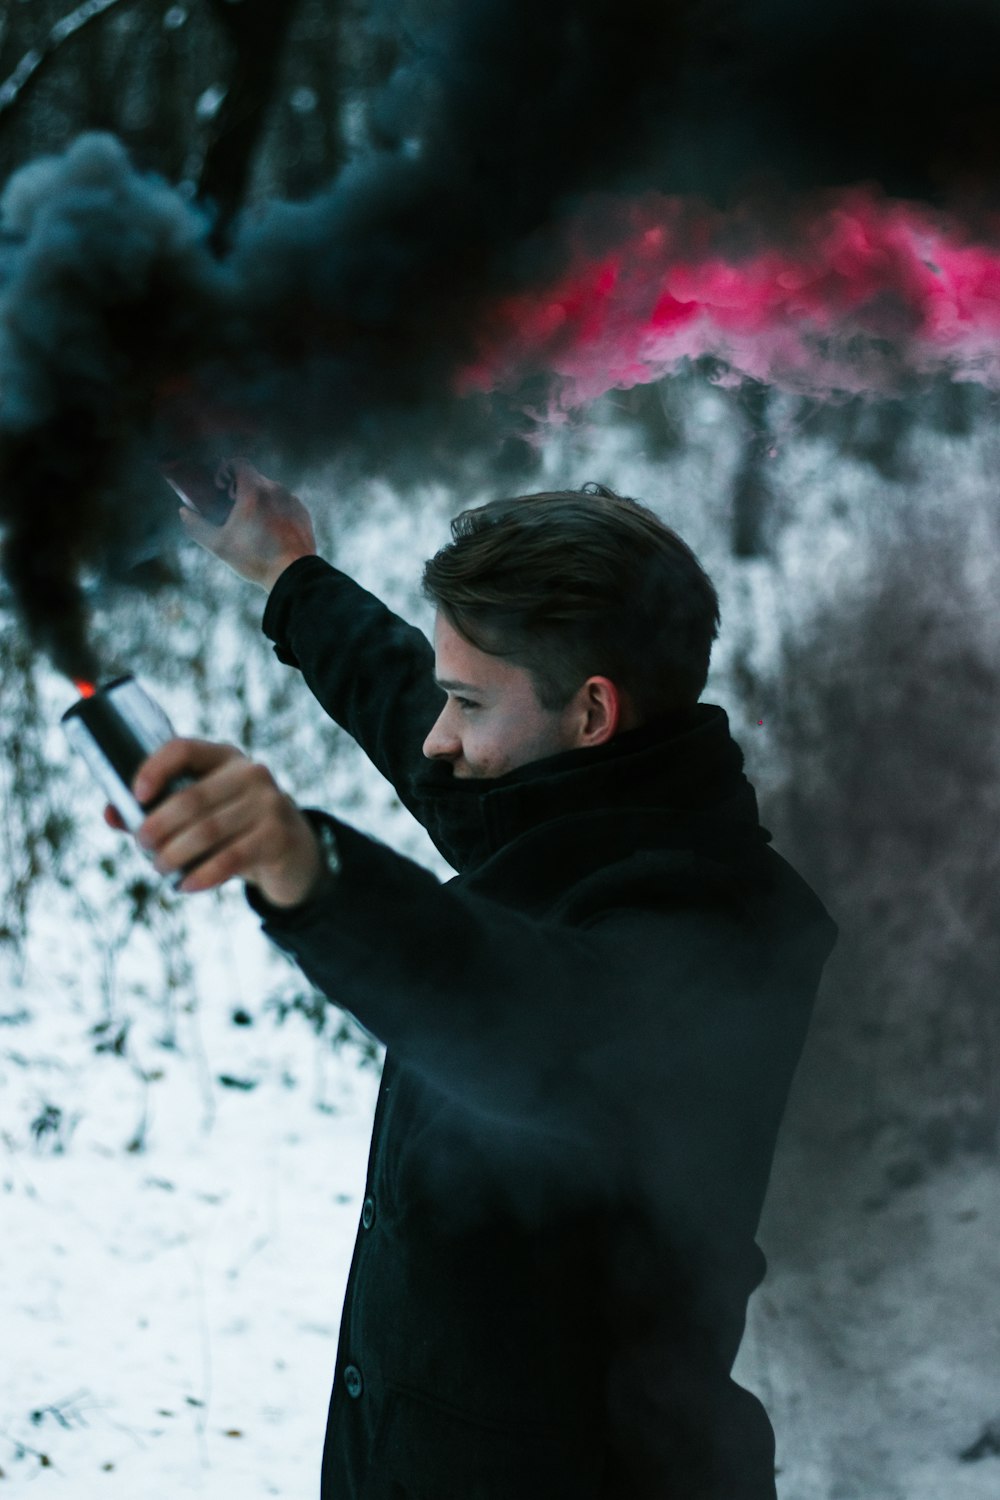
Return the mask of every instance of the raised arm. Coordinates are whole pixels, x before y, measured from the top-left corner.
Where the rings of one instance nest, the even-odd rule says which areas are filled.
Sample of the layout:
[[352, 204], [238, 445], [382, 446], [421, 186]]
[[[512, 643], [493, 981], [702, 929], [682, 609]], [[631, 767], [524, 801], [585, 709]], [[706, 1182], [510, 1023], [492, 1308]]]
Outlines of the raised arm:
[[316, 556], [295, 562], [278, 580], [265, 609], [263, 628], [273, 642], [278, 659], [300, 669], [308, 685], [328, 714], [356, 740], [378, 769], [393, 783], [405, 805], [415, 812], [410, 784], [412, 773], [423, 765], [422, 746], [445, 698], [434, 682], [434, 653], [424, 634], [398, 617], [354, 581]]
[[433, 681], [433, 650], [424, 635], [388, 610], [378, 599], [316, 555], [314, 534], [308, 509], [293, 495], [242, 460], [233, 465], [235, 504], [226, 524], [217, 528], [189, 510], [181, 512], [187, 532], [200, 544], [242, 576], [270, 593], [262, 624], [282, 662], [298, 668], [325, 711], [353, 737], [383, 775], [392, 782], [405, 806], [420, 816], [412, 793], [412, 774], [423, 765], [422, 744], [445, 698]]

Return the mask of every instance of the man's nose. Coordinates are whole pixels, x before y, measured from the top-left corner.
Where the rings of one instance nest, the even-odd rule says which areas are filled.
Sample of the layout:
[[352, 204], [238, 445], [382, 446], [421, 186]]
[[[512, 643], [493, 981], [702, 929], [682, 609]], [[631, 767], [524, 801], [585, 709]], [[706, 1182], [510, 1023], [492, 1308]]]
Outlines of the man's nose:
[[461, 755], [461, 741], [448, 724], [448, 711], [447, 706], [442, 711], [425, 740], [422, 749], [423, 754], [426, 758], [455, 760]]

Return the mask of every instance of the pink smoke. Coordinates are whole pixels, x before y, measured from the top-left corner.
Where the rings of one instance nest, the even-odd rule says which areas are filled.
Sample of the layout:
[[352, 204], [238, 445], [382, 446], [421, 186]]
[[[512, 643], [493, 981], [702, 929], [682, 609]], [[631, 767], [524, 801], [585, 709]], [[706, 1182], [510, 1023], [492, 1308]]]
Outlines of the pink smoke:
[[[1000, 388], [1000, 248], [1000, 223], [974, 235], [953, 218], [920, 205], [883, 198], [873, 189], [855, 187], [785, 216], [779, 241], [750, 210], [728, 215], [685, 200], [657, 195], [592, 204], [568, 231], [569, 268], [553, 285], [506, 298], [488, 309], [478, 333], [479, 354], [459, 379], [462, 391], [514, 388], [527, 374], [549, 371], [556, 377], [550, 419], [606, 392], [660, 379], [685, 359], [711, 354], [726, 364], [730, 382], [749, 377], [787, 390], [817, 396], [867, 392], [890, 394], [912, 376], [942, 374]], [[598, 255], [588, 248], [598, 224], [606, 248]]]

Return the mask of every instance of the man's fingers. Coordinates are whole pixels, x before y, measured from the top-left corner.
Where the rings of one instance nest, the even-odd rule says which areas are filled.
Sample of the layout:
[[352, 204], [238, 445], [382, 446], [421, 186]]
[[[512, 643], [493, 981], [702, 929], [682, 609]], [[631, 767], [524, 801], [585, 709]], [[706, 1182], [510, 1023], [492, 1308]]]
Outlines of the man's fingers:
[[257, 863], [257, 835], [251, 832], [242, 838], [232, 840], [206, 858], [198, 862], [195, 868], [188, 873], [178, 887], [183, 893], [195, 893], [211, 889], [234, 877], [246, 877], [247, 873]]
[[[191, 861], [232, 830], [231, 823], [216, 830], [215, 823], [232, 804], [251, 803], [259, 810], [281, 800], [283, 796], [265, 767], [238, 754], [220, 763], [193, 783], [167, 797], [152, 811], [138, 830], [138, 839], [142, 847], [159, 856], [169, 857], [176, 867]], [[188, 835], [183, 848], [174, 859], [176, 841], [181, 835]], [[207, 825], [209, 831], [193, 836]]]
[[[151, 824], [144, 825], [142, 843], [155, 854], [155, 866], [163, 874], [202, 862], [210, 854], [245, 836], [260, 821], [261, 811], [260, 802], [247, 794], [248, 786], [241, 784], [229, 789], [236, 792], [227, 799], [213, 801], [203, 812], [199, 811], [150, 843], [146, 830]], [[185, 793], [173, 800], [177, 805], [175, 819], [181, 818]]]
[[231, 838], [198, 860], [179, 885], [181, 892], [194, 893], [211, 889], [236, 876], [256, 885], [270, 901], [280, 906], [294, 906], [306, 898], [322, 875], [323, 867], [315, 834], [308, 823], [290, 800], [279, 795], [270, 815], [261, 818], [259, 805], [253, 806], [251, 821], [244, 832]]
[[141, 805], [154, 801], [169, 781], [185, 774], [200, 777], [232, 760], [244, 758], [234, 746], [187, 738], [176, 738], [169, 741], [152, 754], [141, 766], [133, 782], [133, 793]]
[[107, 804], [104, 810], [104, 819], [109, 826], [119, 831], [128, 831], [127, 826], [121, 816], [113, 805]]
[[152, 856], [160, 874], [187, 871], [179, 889], [188, 892], [210, 889], [237, 875], [255, 884], [278, 905], [294, 905], [303, 900], [323, 872], [315, 833], [292, 799], [283, 792], [264, 765], [251, 761], [232, 746], [191, 739], [174, 739], [154, 753], [141, 768], [133, 787], [138, 800], [149, 803], [173, 778], [188, 774], [196, 779], [163, 797], [138, 828], [138, 841]]

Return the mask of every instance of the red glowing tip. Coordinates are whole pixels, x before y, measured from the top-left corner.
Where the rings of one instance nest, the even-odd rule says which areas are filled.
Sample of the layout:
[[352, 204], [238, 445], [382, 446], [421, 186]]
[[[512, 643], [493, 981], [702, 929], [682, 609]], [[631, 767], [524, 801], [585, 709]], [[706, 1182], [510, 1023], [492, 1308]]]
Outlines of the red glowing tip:
[[74, 679], [74, 683], [81, 697], [87, 699], [93, 697], [97, 690], [95, 684], [81, 679]]

